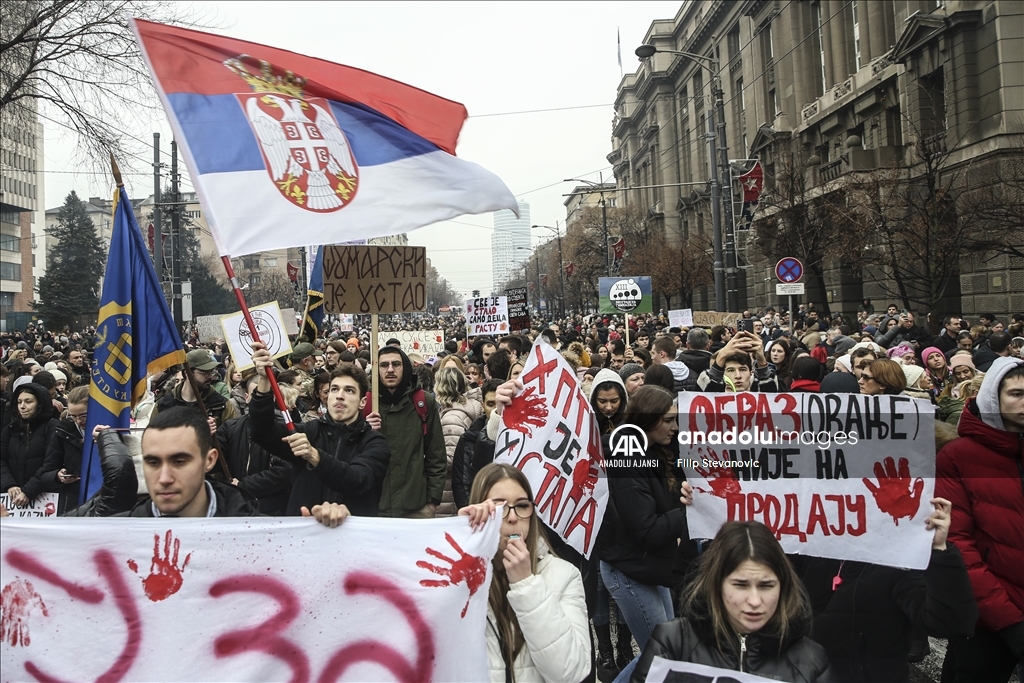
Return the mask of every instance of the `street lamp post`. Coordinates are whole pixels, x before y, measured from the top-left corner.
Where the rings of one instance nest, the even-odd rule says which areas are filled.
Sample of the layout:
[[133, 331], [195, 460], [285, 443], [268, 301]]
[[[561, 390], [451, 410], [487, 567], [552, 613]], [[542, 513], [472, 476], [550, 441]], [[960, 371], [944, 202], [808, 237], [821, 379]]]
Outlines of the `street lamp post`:
[[539, 256], [539, 251], [535, 251], [531, 248], [519, 246], [515, 249], [529, 251], [533, 254], [536, 266], [536, 292], [535, 299], [536, 309], [539, 315], [540, 307], [540, 279]]
[[[724, 94], [718, 59], [684, 51], [660, 49], [650, 44], [643, 44], [634, 51], [639, 59], [646, 59], [660, 52], [688, 57], [710, 71], [712, 78], [712, 91], [715, 101], [714, 108], [709, 113], [709, 133], [712, 164], [712, 199], [718, 198], [721, 203], [713, 205], [714, 244], [716, 306], [721, 310], [724, 303], [728, 312], [738, 311], [738, 289], [736, 279], [737, 267], [734, 234], [734, 225], [732, 195], [732, 181], [725, 130]], [[723, 211], [726, 229], [724, 235], [725, 268], [722, 267], [723, 237]], [[720, 180], [714, 166], [716, 152], [719, 156]], [[713, 123], [717, 117], [717, 132], [713, 132], [716, 127]]]
[[607, 211], [603, 179], [603, 173], [599, 175], [599, 182], [595, 183], [592, 181], [576, 178], [567, 178], [562, 182], [580, 182], [585, 183], [593, 187], [599, 187], [598, 191], [601, 197], [600, 203], [602, 208], [603, 238], [605, 269], [605, 277], [610, 276], [609, 248], [608, 242], [609, 240], [607, 218]]
[[545, 225], [533, 225], [532, 228], [543, 228], [550, 231], [554, 231], [557, 237], [558, 249], [558, 263], [559, 269], [560, 291], [561, 300], [559, 309], [562, 317], [565, 318], [565, 294], [563, 266], [562, 247], [562, 239], [557, 219], [555, 228]]

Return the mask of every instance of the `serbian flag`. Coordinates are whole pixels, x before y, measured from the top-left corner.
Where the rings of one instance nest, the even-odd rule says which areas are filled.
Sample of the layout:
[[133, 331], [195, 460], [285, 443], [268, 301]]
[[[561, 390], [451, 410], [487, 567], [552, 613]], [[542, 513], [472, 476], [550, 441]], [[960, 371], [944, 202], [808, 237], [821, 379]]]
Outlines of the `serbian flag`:
[[132, 25], [208, 219], [209, 226], [221, 256], [238, 256], [266, 250], [314, 244], [330, 244], [401, 233], [454, 217], [505, 209], [519, 211], [515, 197], [498, 177], [478, 165], [455, 158], [456, 141], [468, 113], [463, 105], [385, 77], [281, 49], [133, 18]]
[[739, 229], [749, 229], [763, 188], [763, 171], [760, 162], [756, 162], [752, 169], [739, 177], [742, 186], [743, 198], [743, 206], [739, 225]]

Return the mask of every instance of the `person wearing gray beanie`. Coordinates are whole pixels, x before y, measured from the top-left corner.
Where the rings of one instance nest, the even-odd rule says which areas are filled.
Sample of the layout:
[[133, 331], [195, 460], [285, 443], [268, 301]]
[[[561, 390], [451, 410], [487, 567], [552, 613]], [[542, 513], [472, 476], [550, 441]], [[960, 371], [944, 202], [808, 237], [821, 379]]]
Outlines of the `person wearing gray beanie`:
[[626, 363], [618, 372], [620, 377], [624, 381], [636, 373], [644, 373], [645, 371], [643, 367], [637, 363]]

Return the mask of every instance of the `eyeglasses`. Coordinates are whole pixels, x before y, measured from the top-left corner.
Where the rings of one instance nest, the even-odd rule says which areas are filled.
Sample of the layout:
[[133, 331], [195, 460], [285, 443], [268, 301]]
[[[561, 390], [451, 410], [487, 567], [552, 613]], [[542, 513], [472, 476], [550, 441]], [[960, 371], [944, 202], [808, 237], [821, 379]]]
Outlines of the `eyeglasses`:
[[384, 369], [394, 368], [395, 369], [402, 367], [403, 363], [402, 361], [394, 361], [392, 362], [380, 362], [379, 366]]
[[518, 519], [528, 519], [533, 515], [534, 509], [533, 503], [528, 501], [522, 501], [513, 505], [505, 505], [503, 515], [503, 519], [507, 519], [511, 511], [514, 510]]
[[76, 422], [81, 422], [87, 420], [87, 413], [77, 414], [73, 414], [69, 412], [68, 417]]
[[875, 381], [875, 377], [862, 373], [860, 379], [866, 382], [869, 381]]

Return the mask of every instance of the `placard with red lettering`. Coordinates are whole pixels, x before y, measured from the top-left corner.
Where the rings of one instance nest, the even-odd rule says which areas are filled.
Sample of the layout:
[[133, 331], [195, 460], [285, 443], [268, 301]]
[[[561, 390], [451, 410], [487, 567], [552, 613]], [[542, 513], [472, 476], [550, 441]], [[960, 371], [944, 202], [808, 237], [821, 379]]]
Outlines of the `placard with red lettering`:
[[506, 295], [496, 297], [484, 297], [466, 300], [465, 305], [467, 332], [468, 337], [481, 336], [488, 336], [496, 339], [508, 335], [510, 331], [507, 299]]
[[500, 518], [492, 519], [482, 531], [473, 534], [466, 517], [422, 521], [350, 518], [333, 530], [310, 519], [261, 517], [213, 519], [54, 519], [45, 524], [4, 518], [0, 551], [2, 610], [0, 657], [4, 680], [219, 681], [332, 680], [479, 681], [489, 677], [485, 640], [488, 591], [492, 561], [497, 549]]
[[934, 492], [935, 462], [934, 409], [930, 402], [901, 395], [870, 396], [855, 394], [779, 393], [706, 394], [685, 392], [679, 395], [680, 463], [694, 489], [694, 504], [686, 511], [691, 538], [713, 538], [721, 524], [728, 520], [757, 520], [771, 528], [787, 552], [923, 570], [929, 562], [932, 532], [924, 525], [933, 509], [929, 502]]
[[591, 555], [602, 522], [609, 495], [598, 426], [590, 402], [582, 391], [573, 370], [561, 355], [547, 343], [539, 342], [532, 346], [520, 377], [524, 387], [503, 411], [501, 427], [495, 443], [495, 462], [510, 464], [523, 471], [532, 486], [537, 512], [543, 521], [571, 546], [587, 557]]

